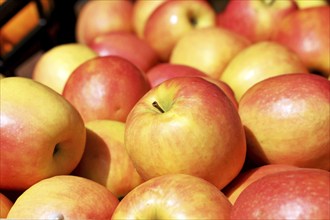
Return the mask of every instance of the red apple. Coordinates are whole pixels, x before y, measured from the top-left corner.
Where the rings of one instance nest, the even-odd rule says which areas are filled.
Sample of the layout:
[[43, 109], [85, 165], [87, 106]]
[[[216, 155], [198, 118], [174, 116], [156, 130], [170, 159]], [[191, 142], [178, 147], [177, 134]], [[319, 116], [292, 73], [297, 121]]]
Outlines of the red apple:
[[183, 174], [170, 174], [154, 178], [140, 185], [134, 189], [121, 200], [114, 213], [111, 219], [229, 219], [230, 212], [232, 206], [223, 193], [210, 183], [200, 178]]
[[234, 92], [237, 100], [239, 101], [244, 93], [253, 85], [260, 81], [274, 76], [292, 73], [309, 73], [306, 67], [296, 54], [284, 46], [275, 42], [267, 41], [260, 41], [262, 42], [255, 43], [241, 50], [227, 65], [219, 78], [230, 86]]
[[248, 150], [249, 157], [258, 164], [286, 164], [300, 167], [315, 168], [330, 170], [330, 162], [329, 158], [330, 152], [330, 137], [329, 133], [330, 127], [330, 81], [323, 77], [313, 74], [286, 74], [269, 78], [262, 81], [251, 87], [244, 95], [239, 103], [239, 113], [246, 131]]
[[214, 184], [220, 189], [229, 183], [240, 171], [244, 163], [246, 151], [245, 134], [237, 110], [230, 100], [218, 86], [200, 77], [177, 77], [166, 81], [153, 88], [144, 96], [138, 102], [130, 112], [126, 122], [125, 135], [125, 146], [139, 174], [146, 180], [165, 174], [183, 173], [200, 177]]
[[157, 54], [145, 40], [138, 38], [138, 36], [133, 33], [125, 32], [112, 32], [99, 35], [90, 42], [88, 46], [96, 52], [100, 56], [116, 55], [124, 58], [128, 60], [145, 72], [158, 63], [159, 59]]
[[125, 122], [128, 114], [139, 99], [150, 89], [150, 85], [144, 73], [128, 60], [117, 56], [105, 56], [91, 59], [77, 67], [69, 78], [63, 90], [63, 96], [75, 106], [82, 116], [85, 122], [98, 119], [103, 119], [116, 120]]
[[259, 1], [251, 0], [246, 0], [242, 1], [234, 0], [229, 0], [224, 10], [217, 14], [217, 25], [228, 29], [248, 38], [252, 42], [257, 42], [267, 40], [269, 40], [272, 34], [277, 27], [278, 22], [286, 15], [294, 11], [298, 10], [298, 6], [294, 0], [257, 0]]
[[268, 164], [270, 165], [265, 165], [249, 169], [241, 173], [222, 190], [223, 192], [228, 198], [231, 203], [234, 204], [241, 192], [249, 185], [253, 182], [267, 175], [283, 171], [298, 169], [301, 169], [299, 168], [294, 166], [283, 164]]
[[1, 101], [0, 122], [0, 150], [1, 154], [0, 165], [0, 189], [24, 190], [40, 180], [56, 175], [71, 173], [77, 165], [82, 157], [85, 146], [86, 132], [85, 126], [81, 117], [77, 110], [62, 96], [50, 88], [31, 79], [16, 76], [18, 77], [7, 77], [0, 80], [1, 93], [0, 97]]
[[261, 178], [252, 183], [240, 194], [232, 208], [231, 219], [329, 219], [330, 213], [330, 173], [326, 171], [318, 169], [312, 169], [302, 168], [293, 170], [274, 173]]
[[191, 31], [182, 37], [176, 44], [173, 49], [169, 63], [187, 65], [198, 69], [213, 78], [218, 79], [232, 58], [241, 51], [241, 50], [250, 45], [250, 41], [246, 39], [246, 38], [226, 29], [218, 27], [212, 27], [208, 28], [204, 28]]
[[273, 40], [284, 45], [295, 52], [309, 69], [320, 72], [326, 76], [330, 76], [330, 54], [329, 50], [330, 46], [330, 5], [325, 6], [312, 7], [301, 9], [284, 17], [282, 21], [278, 25], [277, 30], [272, 37]]
[[134, 4], [133, 5], [133, 16], [132, 14], [133, 20], [133, 28], [135, 32], [136, 35], [140, 38], [144, 38], [144, 33], [145, 25], [149, 17], [156, 8], [161, 4], [167, 0], [154, 0], [150, 1], [142, 0], [135, 0]]
[[13, 205], [13, 202], [6, 196], [2, 193], [0, 193], [0, 218], [3, 219], [1, 218], [5, 219], [7, 216], [9, 212], [9, 211]]
[[16, 201], [8, 214], [8, 218], [13, 219], [110, 219], [119, 202], [117, 198], [104, 186], [93, 181], [85, 178], [69, 175], [60, 175], [45, 179], [35, 184], [22, 193]]
[[132, 16], [133, 12], [133, 2], [130, 0], [121, 0], [119, 1], [86, 1], [77, 15], [76, 30], [75, 29], [77, 42], [82, 43], [88, 43], [97, 36], [104, 33], [115, 31], [122, 31], [133, 32]]
[[86, 147], [83, 156], [73, 174], [90, 179], [107, 187], [115, 196], [119, 198], [124, 196], [135, 187], [143, 182], [142, 178], [140, 176], [136, 171], [126, 151], [124, 144], [124, 134], [125, 124], [122, 122], [110, 120], [96, 120], [86, 123], [87, 132]]
[[187, 0], [183, 1], [166, 1], [157, 7], [149, 17], [145, 25], [144, 36], [146, 40], [157, 53], [162, 61], [168, 61], [173, 48], [178, 40], [186, 33], [194, 29], [215, 26], [215, 11], [207, 1], [203, 0]]

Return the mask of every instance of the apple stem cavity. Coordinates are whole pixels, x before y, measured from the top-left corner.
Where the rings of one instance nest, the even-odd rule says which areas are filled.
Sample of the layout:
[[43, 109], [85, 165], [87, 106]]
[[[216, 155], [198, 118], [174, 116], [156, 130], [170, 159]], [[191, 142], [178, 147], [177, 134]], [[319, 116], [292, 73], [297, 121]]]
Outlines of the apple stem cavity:
[[192, 26], [196, 26], [197, 25], [197, 21], [196, 17], [192, 16], [189, 18], [189, 20], [192, 25]]
[[151, 104], [162, 113], [166, 113], [165, 112], [159, 105], [157, 101], [155, 101]]
[[55, 153], [56, 155], [59, 150], [59, 144], [56, 144], [53, 152], [53, 155], [54, 157]]
[[277, 0], [263, 0], [263, 1], [266, 5], [270, 6]]

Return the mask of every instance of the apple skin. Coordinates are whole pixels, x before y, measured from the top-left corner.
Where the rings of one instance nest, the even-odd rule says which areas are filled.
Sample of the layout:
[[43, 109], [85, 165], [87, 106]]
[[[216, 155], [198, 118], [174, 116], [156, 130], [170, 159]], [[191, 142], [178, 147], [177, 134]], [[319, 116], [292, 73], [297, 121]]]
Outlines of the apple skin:
[[310, 70], [317, 71], [327, 77], [330, 75], [330, 55], [329, 51], [330, 45], [330, 5], [325, 6], [313, 7], [298, 10], [295, 12], [288, 15], [282, 19], [271, 39], [274, 41], [284, 45], [296, 53], [304, 63]]
[[45, 178], [61, 174], [69, 174], [77, 165], [82, 157], [85, 146], [86, 130], [82, 118], [76, 109], [63, 97], [48, 87], [29, 78], [17, 77], [9, 77], [0, 80], [1, 86], [1, 108], [0, 115], [1, 119], [0, 130], [0, 148], [1, 152], [0, 169], [0, 188], [5, 189], [22, 190], [26, 189], [35, 183]]
[[246, 131], [247, 144], [248, 148], [248, 157], [258, 164], [286, 164], [300, 167], [324, 169], [330, 171], [329, 153], [330, 139], [329, 133], [330, 127], [330, 117], [329, 113], [330, 105], [330, 81], [323, 77], [313, 74], [301, 74], [297, 73], [271, 77], [256, 84], [247, 91], [239, 102], [239, 113]]
[[295, 166], [284, 164], [268, 164], [270, 165], [265, 165], [249, 169], [241, 173], [222, 190], [222, 191], [227, 197], [232, 204], [234, 204], [241, 192], [249, 185], [253, 182], [267, 175], [283, 171], [298, 169], [301, 169]]
[[124, 144], [124, 133], [125, 125], [123, 122], [108, 120], [95, 120], [86, 123], [87, 132], [86, 147], [82, 159], [73, 173], [75, 175], [87, 178], [106, 186], [116, 197], [120, 198], [124, 196], [135, 187], [143, 182], [143, 180], [137, 172], [126, 151]]
[[61, 94], [67, 80], [73, 71], [77, 67], [84, 62], [92, 58], [97, 57], [97, 53], [87, 46], [82, 44], [76, 43], [69, 43], [67, 44], [62, 44], [54, 47], [42, 54], [38, 61], [33, 69], [32, 77], [31, 78], [48, 86], [54, 90]]
[[253, 44], [239, 52], [229, 63], [224, 70], [219, 79], [227, 83], [231, 87], [235, 94], [237, 100], [239, 101], [245, 92], [253, 85], [260, 81], [274, 76], [292, 73], [310, 73], [306, 67], [296, 54], [284, 46], [275, 42], [269, 41], [261, 41]]
[[130, 157], [139, 174], [146, 180], [165, 174], [178, 173], [188, 174], [203, 178], [212, 183], [220, 189], [229, 183], [240, 171], [244, 163], [246, 151], [246, 143], [244, 131], [237, 110], [226, 95], [218, 86], [199, 77], [178, 77], [166, 81], [149, 91], [134, 107], [127, 118], [125, 130], [125, 146]]
[[117, 207], [112, 217], [113, 220], [118, 219], [229, 219], [229, 217], [232, 205], [231, 204], [221, 191], [220, 191], [212, 184], [200, 178], [183, 174], [169, 174], [162, 176], [153, 178], [140, 185], [134, 189], [125, 197], [121, 201]]
[[7, 196], [2, 193], [0, 193], [0, 218], [4, 218], [3, 219], [7, 217], [9, 211], [13, 205], [13, 203]]
[[175, 64], [187, 65], [198, 69], [213, 78], [218, 79], [226, 66], [233, 57], [243, 49], [251, 44], [246, 38], [226, 29], [218, 27], [212, 27], [208, 28], [198, 29], [189, 32], [178, 41], [173, 49], [169, 62]]
[[96, 52], [99, 56], [116, 55], [124, 58], [128, 60], [145, 72], [158, 63], [159, 59], [157, 54], [145, 40], [138, 38], [137, 34], [126, 32], [112, 32], [99, 35], [90, 42], [88, 46]]
[[329, 1], [327, 0], [315, 0], [311, 1], [301, 0], [295, 0], [297, 4], [300, 9], [314, 7], [324, 6], [329, 5]]
[[149, 17], [145, 25], [144, 38], [157, 53], [162, 61], [164, 62], [168, 61], [173, 48], [179, 39], [190, 30], [208, 27], [215, 26], [215, 22], [216, 12], [206, 0], [186, 0], [184, 1], [166, 1], [157, 7]]
[[287, 1], [280, 0], [266, 1], [268, 0], [254, 1], [255, 0], [249, 1], [250, 0], [245, 1], [229, 0], [224, 10], [217, 14], [217, 25], [235, 32], [245, 37], [254, 43], [260, 41], [269, 40], [272, 34], [277, 27], [276, 25], [283, 17], [292, 12], [298, 10], [298, 6], [294, 0], [285, 0]]
[[252, 183], [240, 194], [232, 208], [231, 219], [328, 219], [330, 212], [330, 189], [329, 187], [330, 173], [325, 170], [302, 168], [300, 169], [278, 172], [261, 178]]
[[119, 1], [86, 1], [77, 16], [76, 29], [76, 39], [78, 43], [88, 44], [94, 38], [101, 34], [110, 32], [115, 31], [120, 31], [133, 32], [132, 16], [133, 12], [133, 2], [130, 0], [121, 0]]
[[75, 106], [82, 116], [85, 122], [93, 120], [101, 119], [116, 120], [125, 122], [128, 114], [135, 104], [150, 88], [150, 84], [144, 73], [137, 67], [129, 61], [121, 57], [110, 55], [112, 56], [97, 57], [87, 61], [74, 70], [74, 71], [69, 78], [63, 90], [63, 96], [71, 103]]
[[203, 72], [193, 67], [185, 65], [166, 63], [159, 63], [151, 68], [150, 70], [146, 72], [147, 77], [150, 83], [152, 88], [169, 79], [171, 79], [177, 77], [200, 77], [205, 79], [210, 82], [214, 83], [216, 85], [225, 92], [225, 93], [231, 100], [236, 107], [238, 107], [238, 103], [235, 97], [233, 90], [225, 83], [219, 80], [211, 78]]
[[144, 37], [144, 33], [145, 25], [149, 17], [157, 7], [167, 0], [154, 0], [150, 1], [142, 0], [135, 0], [134, 4], [133, 5], [133, 16], [132, 14], [133, 20], [133, 28], [135, 33], [139, 38], [143, 39]]
[[119, 200], [104, 186], [86, 178], [70, 175], [58, 175], [40, 181], [32, 186], [22, 193], [22, 194], [16, 201], [8, 214], [8, 218], [15, 219], [110, 219], [119, 202]]

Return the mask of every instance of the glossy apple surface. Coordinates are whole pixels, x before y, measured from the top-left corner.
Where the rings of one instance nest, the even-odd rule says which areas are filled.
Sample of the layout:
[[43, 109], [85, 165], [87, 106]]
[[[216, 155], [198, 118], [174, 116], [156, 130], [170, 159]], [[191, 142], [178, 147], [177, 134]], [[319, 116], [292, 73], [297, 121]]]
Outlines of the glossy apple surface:
[[181, 77], [168, 80], [149, 91], [134, 107], [127, 118], [125, 132], [125, 146], [139, 174], [146, 180], [165, 174], [183, 173], [197, 176], [208, 180], [219, 188], [225, 187], [240, 171], [244, 162], [246, 150], [245, 135], [237, 110], [233, 105], [230, 100], [220, 88], [204, 79], [197, 77]]
[[137, 34], [126, 32], [109, 32], [111, 33], [102, 34], [93, 39], [88, 45], [92, 49], [100, 56], [116, 55], [124, 58], [128, 60], [145, 72], [155, 65], [159, 62], [159, 58], [157, 54], [145, 40], [138, 38]]
[[198, 69], [208, 75], [218, 80], [224, 69], [232, 58], [239, 52], [250, 44], [250, 41], [243, 37], [231, 31], [217, 27], [211, 27], [209, 28], [197, 29], [188, 33], [179, 40], [173, 49], [169, 63], [187, 65]]
[[206, 27], [215, 26], [215, 11], [207, 1], [203, 0], [187, 0], [183, 1], [166, 1], [157, 7], [149, 17], [145, 25], [144, 38], [158, 54], [161, 60], [165, 62], [168, 61], [173, 48], [179, 39], [186, 33], [194, 29], [204, 28]]
[[87, 46], [82, 44], [76, 43], [69, 43], [56, 46], [47, 51], [43, 54], [41, 56], [37, 62], [35, 67], [33, 68], [32, 79], [42, 83], [56, 91], [60, 94], [62, 93], [64, 86], [67, 80], [75, 68], [76, 68], [81, 64], [86, 61], [97, 56], [97, 53]]
[[260, 81], [274, 76], [292, 73], [308, 73], [308, 69], [306, 67], [296, 54], [281, 44], [269, 41], [263, 41], [251, 45], [240, 52], [230, 61], [219, 78], [230, 86], [233, 90], [238, 101], [239, 101], [245, 92], [253, 85]]
[[112, 219], [228, 219], [229, 217], [232, 206], [226, 197], [212, 184], [200, 178], [183, 174], [170, 174], [154, 178], [140, 185], [134, 189], [125, 197], [121, 200], [114, 213]]
[[103, 57], [97, 57], [86, 62], [79, 66], [70, 76], [63, 90], [63, 95], [81, 114], [85, 122], [98, 119], [103, 119], [116, 120], [125, 122], [128, 114], [139, 99], [150, 89], [150, 85], [144, 73], [132, 63], [125, 59], [117, 56], [105, 56]]
[[294, 0], [267, 0], [251, 1], [247, 0], [245, 1], [229, 0], [228, 3], [223, 11], [217, 14], [217, 25], [225, 28], [235, 32], [245, 37], [251, 41], [255, 43], [260, 41], [269, 40], [272, 34], [277, 27], [278, 21], [288, 14], [294, 11], [298, 10], [298, 6]]
[[136, 171], [126, 151], [124, 144], [124, 137], [125, 123], [111, 120], [96, 120], [86, 123], [87, 132], [86, 147], [83, 156], [73, 174], [90, 179], [99, 183], [107, 187], [115, 196], [119, 198], [124, 196], [135, 187], [143, 182], [142, 178], [140, 176]]
[[29, 78], [17, 77], [8, 77], [1, 80], [1, 108], [0, 115], [1, 119], [0, 128], [0, 148], [1, 152], [0, 169], [0, 189], [6, 189], [23, 190], [29, 187], [33, 184], [45, 178], [61, 174], [68, 174], [76, 167], [82, 156], [85, 145], [86, 130], [82, 118], [76, 109], [58, 93], [48, 87]]
[[234, 204], [241, 192], [249, 185], [253, 182], [267, 175], [283, 171], [298, 169], [300, 169], [298, 167], [284, 164], [268, 164], [270, 165], [265, 165], [249, 169], [241, 173], [222, 190], [222, 191], [228, 198], [231, 203]]
[[59, 175], [45, 179], [35, 184], [26, 190], [16, 201], [8, 214], [8, 218], [15, 219], [110, 219], [119, 202], [117, 198], [104, 186], [93, 181], [85, 178], [69, 175]]
[[259, 179], [252, 183], [240, 194], [232, 208], [231, 219], [328, 219], [330, 212], [330, 173], [324, 170], [303, 168], [294, 170], [278, 172]]
[[239, 113], [246, 131], [246, 135], [248, 148], [248, 155], [256, 162], [260, 164], [286, 164], [300, 167], [315, 168], [330, 170], [330, 163], [329, 159], [330, 149], [330, 138], [329, 134], [330, 126], [330, 82], [324, 77], [312, 74], [298, 74], [287, 74], [266, 79], [256, 84], [247, 91], [239, 102]]
[[283, 20], [278, 24], [277, 31], [273, 34], [272, 40], [282, 44], [296, 53], [308, 68], [314, 71], [318, 71], [325, 76], [330, 76], [330, 54], [329, 50], [330, 46], [330, 6], [326, 6], [312, 7], [301, 9], [283, 18]]
[[120, 31], [133, 32], [132, 16], [133, 12], [133, 2], [129, 0], [122, 0], [120, 1], [86, 1], [77, 16], [76, 27], [76, 38], [79, 43], [87, 44], [93, 39], [99, 35], [105, 33], [116, 31]]

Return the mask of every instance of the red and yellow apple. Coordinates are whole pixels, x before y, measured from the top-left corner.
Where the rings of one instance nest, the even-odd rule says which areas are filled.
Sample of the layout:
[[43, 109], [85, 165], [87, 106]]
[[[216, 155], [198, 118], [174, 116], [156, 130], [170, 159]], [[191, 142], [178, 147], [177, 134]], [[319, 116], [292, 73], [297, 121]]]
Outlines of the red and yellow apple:
[[244, 48], [250, 45], [250, 41], [246, 39], [246, 38], [226, 29], [218, 27], [211, 27], [209, 28], [204, 28], [191, 31], [182, 37], [176, 44], [173, 49], [169, 62], [173, 64], [178, 64], [187, 65], [198, 69], [211, 77], [218, 79], [231, 59]]
[[9, 211], [13, 205], [13, 203], [7, 196], [0, 192], [0, 217], [1, 219], [5, 219], [7, 216], [9, 212]]
[[330, 137], [329, 133], [330, 127], [330, 81], [323, 77], [313, 74], [307, 74], [297, 73], [275, 76], [261, 81], [253, 86], [244, 94], [239, 103], [239, 113], [244, 126], [246, 130], [248, 157], [258, 164], [286, 164], [300, 167], [324, 169], [330, 171], [330, 162], [329, 158], [330, 152]]
[[147, 19], [144, 30], [144, 38], [157, 53], [162, 61], [168, 61], [174, 46], [181, 37], [192, 30], [206, 27], [215, 26], [215, 18], [216, 14], [215, 11], [207, 1], [203, 0], [186, 0], [184, 1], [166, 1], [158, 6]]
[[181, 174], [169, 174], [151, 179], [143, 183], [134, 189], [123, 198], [115, 210], [112, 217], [113, 220], [118, 219], [229, 219], [231, 209], [232, 205], [221, 191], [212, 184], [200, 178], [189, 175]]
[[329, 219], [330, 211], [330, 173], [326, 170], [302, 168], [298, 169], [279, 172], [265, 176], [253, 182], [243, 190], [232, 207], [231, 219], [316, 219]]
[[63, 95], [80, 113], [85, 123], [92, 120], [103, 119], [116, 120], [125, 122], [128, 114], [136, 103], [150, 88], [150, 84], [144, 73], [137, 67], [129, 61], [121, 57], [115, 56], [106, 56], [102, 57], [97, 57], [87, 61], [74, 70], [67, 81], [63, 91]]
[[23, 192], [15, 202], [8, 214], [8, 218], [13, 219], [110, 219], [119, 202], [117, 198], [104, 186], [89, 179], [71, 175], [58, 175], [39, 181]]
[[75, 175], [87, 178], [106, 186], [115, 196], [119, 198], [124, 196], [135, 187], [143, 182], [143, 180], [137, 172], [126, 151], [124, 144], [124, 134], [125, 124], [122, 122], [110, 120], [95, 120], [86, 123], [87, 132], [86, 145], [82, 159], [73, 173]]
[[114, 31], [120, 31], [133, 32], [132, 16], [133, 12], [133, 2], [130, 0], [122, 0], [118, 1], [86, 1], [79, 12], [77, 16], [76, 27], [75, 34], [76, 32], [76, 39], [78, 43], [88, 44], [91, 40], [98, 36], [98, 35]]
[[61, 174], [69, 174], [77, 165], [82, 157], [85, 146], [86, 130], [82, 118], [76, 109], [62, 96], [48, 87], [29, 78], [17, 77], [9, 77], [0, 80], [1, 86], [0, 137], [0, 148], [1, 152], [0, 169], [0, 188], [5, 189], [22, 190], [26, 189], [35, 183], [45, 178]]
[[247, 47], [238, 53], [229, 63], [220, 76], [219, 79], [227, 83], [231, 87], [235, 94], [237, 101], [239, 101], [244, 93], [253, 85], [260, 81], [268, 78], [274, 76], [292, 73], [308, 73], [308, 70], [304, 64], [296, 54], [281, 44], [269, 41], [260, 41], [262, 42], [255, 43]]
[[114, 55], [122, 57], [128, 60], [145, 72], [155, 65], [159, 62], [159, 58], [157, 54], [145, 40], [139, 38], [136, 34], [128, 32], [112, 32], [99, 35], [90, 42], [88, 46], [96, 52], [99, 56], [103, 56]]
[[292, 12], [298, 10], [298, 6], [294, 0], [257, 0], [259, 1], [251, 0], [238, 1], [236, 0], [229, 0], [224, 10], [217, 14], [217, 25], [219, 26], [235, 32], [243, 36], [244, 36], [252, 42], [258, 42], [260, 41], [269, 40], [272, 34], [277, 27], [277, 24], [283, 17]]
[[330, 7], [328, 4], [327, 6], [311, 7], [298, 10], [284, 17], [278, 25], [276, 32], [273, 35], [271, 39], [285, 46], [295, 52], [310, 70], [317, 71], [326, 76], [330, 76], [330, 50], [329, 52], [330, 44]]
[[199, 77], [177, 77], [166, 81], [153, 88], [139, 100], [129, 114], [126, 122], [125, 133], [125, 146], [130, 157], [139, 174], [146, 180], [162, 175], [180, 173], [193, 175], [205, 179], [221, 189], [237, 176], [243, 165], [246, 153], [246, 141], [243, 127], [237, 110], [231, 101], [219, 87], [212, 83]]
[[42, 54], [40, 58], [37, 61], [33, 69], [32, 78], [33, 79], [44, 84], [44, 85], [48, 86], [60, 94], [62, 93], [65, 84], [67, 80], [71, 74], [79, 65], [88, 60], [92, 58], [97, 57], [97, 53], [87, 46], [82, 44], [76, 43], [69, 43], [67, 44], [62, 44], [54, 47]]

